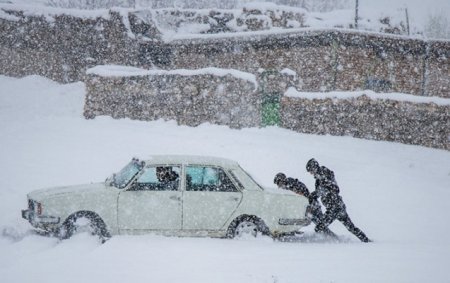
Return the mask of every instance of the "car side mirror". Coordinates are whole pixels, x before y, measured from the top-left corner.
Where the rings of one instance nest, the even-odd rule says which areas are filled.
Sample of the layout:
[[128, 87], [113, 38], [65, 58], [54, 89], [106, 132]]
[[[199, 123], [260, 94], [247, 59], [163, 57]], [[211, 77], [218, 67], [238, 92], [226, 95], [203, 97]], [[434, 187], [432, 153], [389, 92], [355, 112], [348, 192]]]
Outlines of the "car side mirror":
[[115, 184], [116, 177], [116, 173], [115, 172], [112, 176], [110, 184], [111, 185]]
[[116, 175], [115, 173], [113, 174], [105, 180], [106, 185], [111, 186], [112, 186], [115, 180]]

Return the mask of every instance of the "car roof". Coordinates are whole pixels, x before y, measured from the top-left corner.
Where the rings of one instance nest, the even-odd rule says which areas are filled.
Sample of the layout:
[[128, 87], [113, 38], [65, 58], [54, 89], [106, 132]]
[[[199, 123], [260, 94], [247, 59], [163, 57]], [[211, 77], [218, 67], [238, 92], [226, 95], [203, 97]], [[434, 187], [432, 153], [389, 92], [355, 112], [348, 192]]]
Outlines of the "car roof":
[[151, 155], [145, 159], [145, 164], [187, 164], [210, 165], [214, 165], [227, 168], [234, 168], [239, 167], [239, 164], [235, 161], [229, 159], [210, 156], [185, 155]]

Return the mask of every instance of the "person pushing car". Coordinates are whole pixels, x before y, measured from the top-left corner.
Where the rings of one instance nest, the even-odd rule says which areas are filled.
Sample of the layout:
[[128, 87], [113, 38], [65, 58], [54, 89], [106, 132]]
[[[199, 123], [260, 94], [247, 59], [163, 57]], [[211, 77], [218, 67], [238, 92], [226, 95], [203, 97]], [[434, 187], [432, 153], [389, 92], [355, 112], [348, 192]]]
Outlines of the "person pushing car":
[[[305, 184], [298, 180], [290, 177], [286, 177], [285, 173], [279, 173], [275, 175], [274, 182], [277, 186], [281, 189], [289, 190], [293, 192], [304, 196], [309, 199], [310, 204], [308, 209], [312, 222], [317, 225], [324, 216], [321, 209], [321, 206], [317, 199], [309, 198], [310, 194], [308, 189]], [[327, 227], [326, 227], [320, 231], [324, 234], [334, 238], [338, 237]]]
[[348, 231], [355, 235], [359, 239], [363, 242], [372, 242], [360, 229], [354, 225], [349, 216], [342, 198], [339, 194], [340, 190], [335, 179], [334, 172], [326, 167], [324, 166], [320, 166], [318, 162], [313, 158], [306, 163], [306, 171], [313, 175], [315, 179], [315, 191], [309, 194], [310, 202], [320, 198], [322, 203], [325, 207], [326, 211], [323, 217], [319, 219], [318, 223], [316, 223], [315, 231], [318, 232], [325, 231], [332, 222], [337, 219], [346, 227]]

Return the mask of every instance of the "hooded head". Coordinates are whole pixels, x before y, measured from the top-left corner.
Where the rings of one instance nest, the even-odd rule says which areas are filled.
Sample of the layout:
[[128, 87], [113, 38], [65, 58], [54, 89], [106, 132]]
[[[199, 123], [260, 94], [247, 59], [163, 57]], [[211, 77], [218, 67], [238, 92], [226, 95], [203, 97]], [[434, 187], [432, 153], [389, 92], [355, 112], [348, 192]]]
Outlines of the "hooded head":
[[277, 173], [274, 178], [274, 183], [279, 187], [283, 189], [286, 184], [287, 177], [286, 176], [284, 173]]
[[319, 167], [319, 163], [313, 158], [307, 162], [306, 167], [307, 172], [308, 172], [313, 175], [316, 175], [318, 173]]

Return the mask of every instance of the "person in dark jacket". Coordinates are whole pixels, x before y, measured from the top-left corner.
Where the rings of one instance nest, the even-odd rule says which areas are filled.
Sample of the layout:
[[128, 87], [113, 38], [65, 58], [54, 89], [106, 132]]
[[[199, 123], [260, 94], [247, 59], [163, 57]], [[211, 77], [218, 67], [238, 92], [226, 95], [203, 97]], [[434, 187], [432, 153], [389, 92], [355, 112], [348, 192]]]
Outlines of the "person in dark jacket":
[[[312, 222], [317, 225], [324, 216], [321, 209], [321, 206], [317, 199], [310, 198], [310, 193], [308, 189], [305, 184], [298, 180], [290, 177], [286, 177], [285, 173], [279, 173], [275, 175], [274, 182], [277, 186], [281, 189], [289, 190], [297, 194], [305, 196], [310, 201], [309, 210], [310, 217]], [[320, 231], [327, 235], [337, 239], [337, 236], [327, 227]]]
[[339, 194], [340, 190], [335, 179], [334, 172], [326, 167], [324, 166], [320, 166], [318, 162], [313, 158], [307, 162], [306, 169], [309, 173], [313, 175], [316, 181], [315, 184], [315, 191], [310, 194], [309, 198], [313, 201], [320, 198], [322, 203], [326, 208], [326, 212], [316, 225], [315, 230], [317, 232], [324, 231], [336, 219], [340, 221], [347, 229], [349, 231], [357, 237], [363, 242], [370, 242], [367, 236], [358, 228], [354, 225], [346, 211], [346, 207], [341, 196]]
[[172, 167], [156, 167], [156, 174], [157, 178], [160, 183], [160, 185], [159, 189], [162, 190], [177, 190], [179, 185], [179, 174], [174, 171], [173, 171]]

